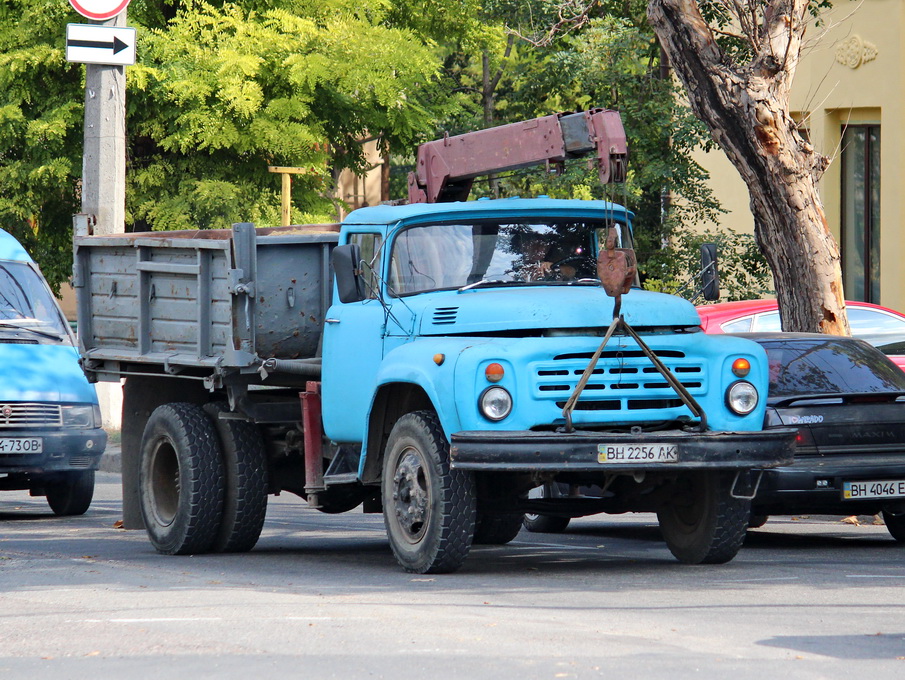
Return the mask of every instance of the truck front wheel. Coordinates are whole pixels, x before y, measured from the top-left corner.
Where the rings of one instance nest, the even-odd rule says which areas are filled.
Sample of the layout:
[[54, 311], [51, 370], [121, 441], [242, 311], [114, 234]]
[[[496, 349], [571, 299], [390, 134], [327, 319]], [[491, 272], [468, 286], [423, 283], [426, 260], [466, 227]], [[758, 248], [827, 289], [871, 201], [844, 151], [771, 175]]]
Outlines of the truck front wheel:
[[732, 497], [731, 490], [734, 477], [732, 472], [708, 472], [689, 473], [676, 480], [673, 496], [657, 513], [661, 532], [671, 552], [679, 561], [689, 564], [716, 564], [728, 562], [736, 555], [745, 538], [750, 512], [750, 500]]
[[194, 554], [209, 551], [218, 535], [223, 512], [224, 474], [217, 432], [212, 422], [198, 405], [186, 403], [172, 403], [160, 406], [151, 414], [143, 434], [140, 452], [140, 475], [139, 480], [141, 513], [151, 542], [157, 551], [166, 554]]
[[383, 463], [382, 490], [384, 520], [390, 545], [399, 564], [407, 571], [415, 573], [449, 573], [458, 569], [468, 555], [475, 529], [475, 488], [472, 473], [449, 469], [449, 448], [436, 415], [428, 410], [405, 414], [395, 424], [389, 436]]

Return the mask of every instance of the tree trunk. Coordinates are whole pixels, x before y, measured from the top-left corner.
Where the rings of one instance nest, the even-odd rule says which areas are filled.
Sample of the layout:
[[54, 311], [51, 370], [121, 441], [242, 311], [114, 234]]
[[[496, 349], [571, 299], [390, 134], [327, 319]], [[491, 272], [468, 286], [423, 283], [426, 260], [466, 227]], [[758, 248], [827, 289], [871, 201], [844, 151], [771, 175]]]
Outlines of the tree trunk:
[[670, 59], [671, 65], [684, 85], [694, 112], [709, 126], [715, 140], [739, 172], [748, 187], [755, 224], [755, 237], [773, 272], [784, 330], [849, 335], [849, 328], [844, 306], [839, 249], [827, 225], [816, 184], [829, 162], [802, 137], [789, 113], [788, 95], [800, 51], [807, 6], [806, 0], [769, 0], [763, 22], [751, 29], [755, 55], [749, 63], [735, 67], [719, 47], [694, 0], [649, 0], [648, 17]]

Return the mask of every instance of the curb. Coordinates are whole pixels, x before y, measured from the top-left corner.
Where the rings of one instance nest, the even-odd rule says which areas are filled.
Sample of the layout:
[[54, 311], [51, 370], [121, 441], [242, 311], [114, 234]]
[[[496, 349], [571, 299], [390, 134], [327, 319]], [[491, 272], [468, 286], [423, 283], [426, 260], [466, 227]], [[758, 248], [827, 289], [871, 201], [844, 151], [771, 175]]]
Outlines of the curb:
[[121, 449], [119, 443], [112, 444], [108, 443], [101, 458], [98, 471], [112, 473], [121, 474]]

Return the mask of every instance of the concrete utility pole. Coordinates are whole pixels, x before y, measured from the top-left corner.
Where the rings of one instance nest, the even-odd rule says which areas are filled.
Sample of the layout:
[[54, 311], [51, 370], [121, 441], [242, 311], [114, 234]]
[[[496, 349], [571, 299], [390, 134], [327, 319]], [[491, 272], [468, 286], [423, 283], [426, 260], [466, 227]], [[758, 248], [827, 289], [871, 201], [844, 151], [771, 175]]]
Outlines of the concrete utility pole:
[[[81, 209], [83, 214], [93, 216], [93, 234], [123, 233], [125, 229], [124, 221], [125, 205], [125, 101], [126, 95], [125, 66], [94, 64], [88, 63], [86, 67], [85, 111]], [[123, 11], [115, 17], [98, 23], [105, 26], [126, 27], [127, 13]]]

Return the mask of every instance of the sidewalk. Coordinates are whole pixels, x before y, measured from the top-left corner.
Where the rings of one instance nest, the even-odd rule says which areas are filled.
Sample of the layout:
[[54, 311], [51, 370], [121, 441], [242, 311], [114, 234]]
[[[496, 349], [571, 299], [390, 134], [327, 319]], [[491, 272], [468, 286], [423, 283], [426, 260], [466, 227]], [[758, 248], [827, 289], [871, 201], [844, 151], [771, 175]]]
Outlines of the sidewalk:
[[100, 462], [99, 470], [104, 472], [117, 473], [121, 473], [121, 451], [120, 442], [112, 443], [108, 442]]

